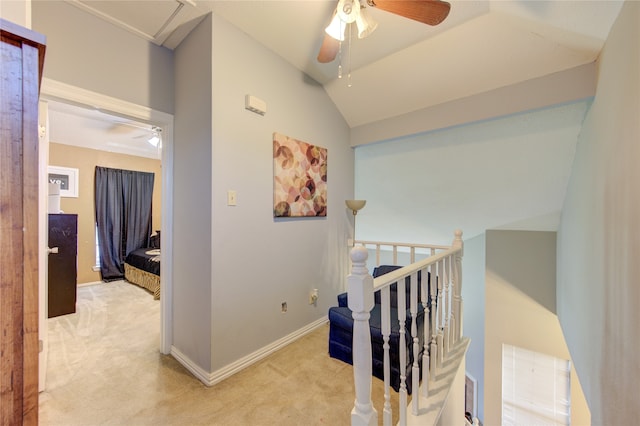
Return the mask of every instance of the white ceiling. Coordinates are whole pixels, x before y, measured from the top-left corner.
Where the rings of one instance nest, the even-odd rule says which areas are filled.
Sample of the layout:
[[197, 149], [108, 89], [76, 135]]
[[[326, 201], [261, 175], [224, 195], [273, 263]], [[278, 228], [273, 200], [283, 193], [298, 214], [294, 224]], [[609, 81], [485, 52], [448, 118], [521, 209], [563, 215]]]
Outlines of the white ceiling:
[[142, 123], [104, 113], [99, 110], [84, 108], [51, 100], [47, 101], [48, 107], [49, 137], [51, 142], [137, 156], [157, 159], [161, 159], [161, 144], [155, 147], [148, 143], [149, 138], [156, 133], [151, 124]]
[[[229, 1], [197, 2], [197, 7], [211, 9], [324, 85], [328, 93], [350, 126], [354, 127], [556, 72], [595, 61], [621, 6], [621, 2], [609, 1], [451, 0], [451, 12], [442, 24], [432, 27], [382, 11], [371, 8], [371, 14], [379, 24], [377, 30], [367, 39], [353, 39], [351, 57], [352, 87], [337, 77], [337, 63], [319, 64], [315, 59], [322, 41], [324, 28], [329, 22], [337, 1]], [[349, 66], [344, 52], [343, 68]]]
[[318, 63], [316, 58], [323, 36], [323, 29], [328, 25], [337, 0], [260, 0], [248, 1], [156, 0], [134, 1], [66, 0], [72, 4], [124, 28], [154, 43], [173, 49], [197, 24], [202, 16], [212, 11], [229, 21], [323, 85], [349, 125], [355, 127], [575, 67], [596, 60], [623, 1], [610, 0], [590, 1], [571, 0], [551, 1], [529, 0], [451, 0], [451, 13], [442, 24], [432, 27], [370, 7], [370, 14], [380, 25], [370, 37], [351, 41], [351, 55], [344, 46], [342, 67], [352, 70], [352, 86], [348, 87], [346, 79], [337, 79], [338, 61], [327, 64]]

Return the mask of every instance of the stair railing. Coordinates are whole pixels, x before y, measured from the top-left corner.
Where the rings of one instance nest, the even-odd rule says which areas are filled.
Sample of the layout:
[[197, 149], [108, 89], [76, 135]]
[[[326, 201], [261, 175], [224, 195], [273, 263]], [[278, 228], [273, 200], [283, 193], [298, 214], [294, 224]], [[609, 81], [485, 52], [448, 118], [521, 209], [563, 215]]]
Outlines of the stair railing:
[[[351, 251], [352, 270], [348, 278], [348, 304], [354, 318], [353, 341], [353, 361], [356, 398], [351, 414], [351, 425], [378, 425], [378, 414], [371, 400], [372, 366], [371, 332], [369, 326], [370, 313], [374, 306], [374, 291], [380, 291], [381, 309], [381, 330], [383, 339], [384, 367], [384, 386], [383, 425], [391, 425], [393, 414], [390, 393], [390, 352], [391, 320], [390, 291], [391, 285], [396, 284], [399, 337], [399, 366], [400, 376], [398, 412], [398, 424], [407, 425], [407, 416], [417, 417], [421, 415], [421, 408], [429, 402], [429, 384], [437, 380], [437, 372], [457, 347], [462, 338], [461, 262], [463, 253], [462, 231], [456, 230], [452, 246], [423, 245], [402, 243], [388, 243], [369, 241], [356, 241], [356, 245]], [[411, 264], [374, 279], [368, 272], [367, 261], [371, 245], [376, 255], [376, 266], [380, 266], [382, 249], [389, 246], [393, 264], [397, 264], [399, 252], [408, 251]], [[407, 338], [412, 343], [410, 347], [413, 357], [411, 368], [411, 385], [413, 397], [409, 408], [405, 369], [407, 364]], [[422, 303], [424, 327], [423, 348], [419, 344], [418, 305]], [[406, 317], [406, 285], [409, 285], [409, 307], [410, 319]], [[416, 252], [428, 252], [428, 257], [416, 261]], [[432, 285], [418, 285], [420, 275], [425, 284], [428, 276]]]

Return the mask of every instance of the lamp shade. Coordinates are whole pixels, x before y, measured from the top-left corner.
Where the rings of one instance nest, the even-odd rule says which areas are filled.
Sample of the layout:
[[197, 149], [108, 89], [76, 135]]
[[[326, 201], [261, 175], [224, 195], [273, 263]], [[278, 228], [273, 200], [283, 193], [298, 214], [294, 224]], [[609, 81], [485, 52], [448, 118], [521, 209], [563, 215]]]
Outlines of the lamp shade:
[[[339, 0], [334, 16], [330, 24], [325, 30], [326, 33], [333, 38], [340, 41], [344, 41], [344, 37], [346, 26], [351, 23], [361, 20], [361, 8], [359, 0]], [[367, 25], [368, 19], [365, 19], [361, 25]], [[359, 29], [359, 33], [364, 30]]]
[[366, 202], [366, 200], [345, 200], [345, 203], [348, 208], [352, 210], [354, 215], [361, 209], [365, 206]]
[[360, 11], [355, 21], [358, 29], [358, 38], [362, 39], [370, 35], [377, 28], [378, 24], [368, 13], [368, 11], [363, 6]]
[[344, 41], [344, 36], [346, 25], [339, 17], [337, 13], [335, 13], [328, 27], [326, 27], [325, 32], [330, 36], [335, 39], [340, 41]]

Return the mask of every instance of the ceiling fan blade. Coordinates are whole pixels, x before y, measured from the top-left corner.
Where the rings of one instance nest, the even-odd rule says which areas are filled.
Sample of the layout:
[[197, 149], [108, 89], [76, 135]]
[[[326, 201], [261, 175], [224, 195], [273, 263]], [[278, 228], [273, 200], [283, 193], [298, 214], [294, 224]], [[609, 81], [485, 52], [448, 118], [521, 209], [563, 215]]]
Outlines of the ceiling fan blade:
[[450, 10], [450, 5], [448, 2], [439, 0], [366, 0], [370, 6], [411, 19], [433, 26], [437, 25], [443, 21], [448, 15]]
[[335, 39], [328, 35], [326, 33], [322, 44], [317, 58], [318, 62], [323, 63], [327, 63], [331, 62], [335, 59], [340, 48], [340, 41]]

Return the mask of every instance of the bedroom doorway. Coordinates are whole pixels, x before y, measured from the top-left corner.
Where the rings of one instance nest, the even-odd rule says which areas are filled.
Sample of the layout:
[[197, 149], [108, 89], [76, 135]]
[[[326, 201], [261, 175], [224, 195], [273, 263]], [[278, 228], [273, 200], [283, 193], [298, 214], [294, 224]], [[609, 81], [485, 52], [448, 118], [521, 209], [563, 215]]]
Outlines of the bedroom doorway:
[[[160, 175], [155, 178], [162, 194], [159, 210], [161, 214], [159, 229], [162, 235], [162, 246], [161, 279], [163, 294], [160, 300], [160, 353], [169, 354], [171, 347], [171, 315], [172, 261], [172, 204], [173, 196], [171, 183], [173, 158], [173, 116], [168, 114], [124, 101], [119, 100], [72, 86], [50, 80], [44, 78], [41, 90], [41, 99], [45, 105], [49, 102], [101, 113], [113, 117], [114, 123], [131, 122], [139, 122], [158, 133], [161, 133], [162, 147], [159, 157], [161, 168]], [[48, 166], [47, 162], [49, 147], [47, 138], [41, 138], [41, 149], [46, 155], [41, 155], [40, 166], [41, 173], [46, 181]], [[46, 270], [43, 270], [41, 261], [39, 282], [40, 306], [46, 306]], [[46, 206], [47, 194], [42, 194], [44, 185], [41, 185], [40, 195], [41, 207], [40, 220], [45, 223], [40, 225], [40, 230], [46, 229]], [[41, 326], [46, 331], [46, 318], [41, 314], [40, 319]], [[46, 121], [47, 113], [41, 114], [45, 120], [40, 122], [42, 135]], [[79, 178], [90, 179], [87, 175]], [[46, 340], [43, 345], [47, 349]], [[42, 246], [43, 251], [47, 248]]]

